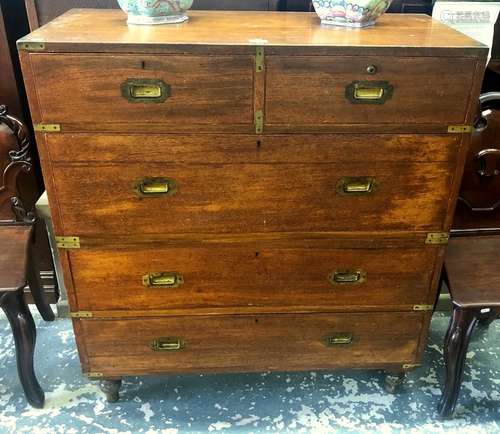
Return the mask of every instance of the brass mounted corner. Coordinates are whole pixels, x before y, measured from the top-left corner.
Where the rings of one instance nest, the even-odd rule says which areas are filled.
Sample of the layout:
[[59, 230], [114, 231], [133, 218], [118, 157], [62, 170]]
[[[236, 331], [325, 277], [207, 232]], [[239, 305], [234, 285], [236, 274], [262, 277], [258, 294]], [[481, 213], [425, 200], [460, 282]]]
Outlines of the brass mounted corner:
[[45, 43], [40, 41], [30, 41], [28, 42], [20, 42], [17, 44], [18, 50], [33, 51], [37, 52], [38, 51], [44, 51], [45, 49]]
[[422, 304], [420, 305], [414, 305], [413, 307], [413, 311], [432, 311], [434, 307], [433, 305]]
[[470, 125], [449, 125], [447, 131], [449, 133], [468, 133], [472, 132], [472, 126]]
[[264, 116], [263, 111], [259, 110], [255, 112], [255, 130], [256, 134], [261, 134], [263, 133], [264, 123]]
[[58, 248], [71, 249], [79, 249], [80, 247], [80, 238], [75, 236], [56, 236], [55, 239], [56, 239], [56, 243]]
[[263, 72], [265, 68], [265, 54], [264, 47], [257, 47], [256, 50], [255, 60], [256, 72]]
[[93, 313], [89, 311], [79, 311], [75, 312], [71, 312], [70, 315], [71, 318], [91, 318], [93, 317]]
[[35, 133], [36, 132], [50, 133], [61, 132], [61, 128], [60, 124], [51, 124], [41, 123], [37, 123], [33, 125]]
[[431, 233], [427, 233], [425, 244], [434, 244], [441, 245], [448, 244], [449, 238], [450, 236], [448, 232], [433, 232]]

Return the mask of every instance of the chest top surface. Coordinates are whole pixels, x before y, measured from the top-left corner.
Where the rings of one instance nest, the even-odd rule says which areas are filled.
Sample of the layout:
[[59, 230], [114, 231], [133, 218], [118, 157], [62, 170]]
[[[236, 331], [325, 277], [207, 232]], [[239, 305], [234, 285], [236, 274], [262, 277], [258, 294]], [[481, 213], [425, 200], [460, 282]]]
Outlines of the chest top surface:
[[141, 51], [160, 46], [190, 47], [199, 45], [235, 47], [260, 45], [271, 47], [320, 47], [333, 48], [360, 47], [393, 49], [398, 48], [433, 50], [461, 49], [468, 53], [486, 53], [486, 46], [425, 15], [411, 14], [384, 14], [374, 27], [366, 29], [348, 29], [321, 25], [316, 13], [263, 12], [207, 11], [189, 11], [189, 22], [174, 25], [152, 26], [127, 25], [125, 14], [119, 10], [73, 9], [20, 40], [18, 45], [34, 42], [43, 42], [47, 51], [102, 51], [106, 49], [120, 51]]

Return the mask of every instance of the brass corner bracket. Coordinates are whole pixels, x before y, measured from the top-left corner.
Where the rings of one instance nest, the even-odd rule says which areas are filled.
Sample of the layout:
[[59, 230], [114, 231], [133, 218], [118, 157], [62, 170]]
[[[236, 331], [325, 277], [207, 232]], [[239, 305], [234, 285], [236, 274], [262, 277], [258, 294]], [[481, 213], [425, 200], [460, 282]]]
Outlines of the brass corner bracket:
[[58, 248], [71, 249], [79, 249], [80, 247], [80, 238], [75, 236], [67, 236], [69, 237], [61, 236], [56, 236], [55, 239], [56, 239], [56, 243]]
[[449, 239], [450, 236], [448, 232], [433, 232], [431, 233], [427, 233], [425, 244], [434, 244], [443, 245], [448, 243]]
[[457, 134], [464, 133], [468, 133], [472, 132], [472, 126], [470, 125], [449, 125], [447, 131], [449, 133], [459, 133]]
[[432, 311], [434, 306], [432, 305], [420, 304], [422, 305], [414, 305], [413, 307], [413, 311]]
[[37, 123], [33, 125], [35, 133], [36, 132], [50, 133], [61, 132], [61, 128], [60, 124], [51, 124], [41, 123]]
[[93, 317], [93, 313], [89, 311], [79, 311], [75, 312], [71, 312], [70, 315], [71, 318], [91, 318]]
[[263, 133], [264, 123], [264, 116], [263, 111], [259, 110], [255, 112], [255, 130], [256, 134], [261, 134]]
[[255, 64], [256, 68], [256, 72], [263, 72], [265, 68], [265, 54], [264, 47], [257, 47], [256, 49]]
[[40, 41], [30, 41], [28, 42], [18, 42], [17, 46], [18, 50], [33, 51], [41, 51], [45, 50], [45, 43]]

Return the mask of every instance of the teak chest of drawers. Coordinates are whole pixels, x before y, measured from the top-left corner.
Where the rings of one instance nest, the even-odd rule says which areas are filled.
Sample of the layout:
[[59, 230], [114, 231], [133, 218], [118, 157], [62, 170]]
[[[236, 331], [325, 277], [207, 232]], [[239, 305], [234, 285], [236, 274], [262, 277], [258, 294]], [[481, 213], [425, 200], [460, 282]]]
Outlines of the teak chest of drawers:
[[487, 52], [486, 47], [421, 15], [384, 15], [372, 30], [349, 30], [321, 27], [315, 14], [191, 12], [189, 23], [158, 27], [127, 27], [121, 11], [72, 10], [18, 42], [37, 140], [63, 264], [83, 372], [102, 381], [110, 399], [116, 399], [121, 376], [157, 373], [372, 368], [402, 373], [418, 364], [423, 350], [467, 148]]

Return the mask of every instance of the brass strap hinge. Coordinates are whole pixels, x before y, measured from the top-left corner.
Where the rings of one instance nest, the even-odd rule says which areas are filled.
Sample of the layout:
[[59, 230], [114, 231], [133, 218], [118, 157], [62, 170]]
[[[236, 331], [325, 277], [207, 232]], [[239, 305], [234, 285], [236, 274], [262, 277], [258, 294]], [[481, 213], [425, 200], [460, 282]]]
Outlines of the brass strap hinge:
[[67, 237], [61, 236], [56, 236], [55, 239], [56, 239], [56, 243], [58, 248], [73, 249], [79, 249], [80, 247], [80, 241], [79, 237], [71, 236]]
[[61, 128], [60, 124], [56, 124], [36, 123], [38, 124], [34, 124], [34, 131], [37, 132], [51, 133], [60, 132]]
[[45, 43], [38, 41], [32, 41], [30, 42], [20, 42], [17, 44], [18, 50], [33, 51], [41, 51], [45, 50]]
[[89, 311], [79, 311], [75, 312], [71, 312], [70, 315], [71, 318], [91, 318], [93, 317], [93, 313]]
[[429, 311], [433, 310], [433, 305], [427, 305], [424, 304], [420, 305], [414, 305], [413, 308], [414, 311]]
[[451, 125], [449, 126], [448, 127], [448, 133], [468, 133], [472, 132], [472, 126], [470, 125]]
[[256, 68], [256, 72], [263, 72], [265, 68], [265, 54], [264, 47], [257, 47], [256, 50], [255, 62]]
[[255, 130], [256, 134], [261, 134], [263, 133], [264, 121], [264, 116], [263, 111], [259, 110], [255, 112]]
[[435, 232], [431, 233], [428, 233], [425, 242], [425, 244], [434, 244], [443, 245], [448, 243], [449, 239], [449, 233], [445, 232]]
[[85, 374], [89, 379], [96, 379], [103, 378], [104, 376], [104, 374], [99, 372], [90, 372]]

